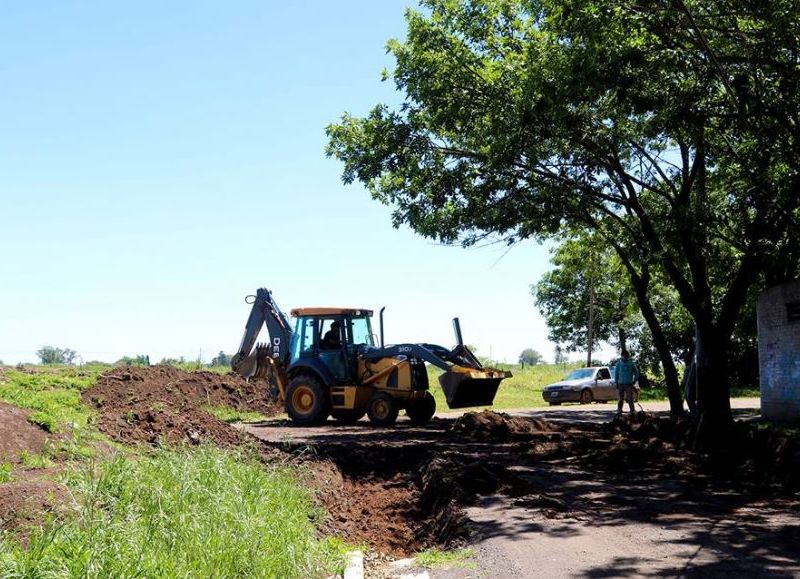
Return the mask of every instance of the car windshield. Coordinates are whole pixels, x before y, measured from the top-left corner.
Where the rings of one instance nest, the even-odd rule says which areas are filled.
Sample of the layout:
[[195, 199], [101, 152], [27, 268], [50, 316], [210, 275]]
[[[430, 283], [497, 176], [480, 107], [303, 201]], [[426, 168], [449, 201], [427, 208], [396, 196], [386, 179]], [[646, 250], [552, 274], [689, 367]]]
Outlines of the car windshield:
[[575, 370], [569, 374], [563, 379], [568, 380], [575, 380], [582, 379], [591, 378], [595, 370], [591, 368], [584, 368]]

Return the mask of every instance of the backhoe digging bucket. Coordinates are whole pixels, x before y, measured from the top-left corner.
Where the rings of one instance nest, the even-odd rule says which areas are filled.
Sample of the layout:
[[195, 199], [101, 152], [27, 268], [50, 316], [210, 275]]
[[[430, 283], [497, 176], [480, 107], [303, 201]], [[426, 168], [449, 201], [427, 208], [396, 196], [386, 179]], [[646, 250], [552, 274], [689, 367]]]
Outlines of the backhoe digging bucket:
[[444, 372], [438, 379], [445, 394], [448, 407], [454, 409], [476, 406], [488, 406], [492, 405], [500, 383], [503, 379], [511, 376], [511, 372], [490, 369], [476, 370], [464, 368], [463, 371], [451, 370]]

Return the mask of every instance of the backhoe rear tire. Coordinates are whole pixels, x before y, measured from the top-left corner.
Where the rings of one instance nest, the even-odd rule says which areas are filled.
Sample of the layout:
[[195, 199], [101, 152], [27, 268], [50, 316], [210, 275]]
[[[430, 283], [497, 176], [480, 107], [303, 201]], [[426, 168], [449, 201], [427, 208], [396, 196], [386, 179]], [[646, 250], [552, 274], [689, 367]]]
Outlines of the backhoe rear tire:
[[424, 396], [421, 398], [409, 400], [406, 407], [406, 414], [411, 422], [416, 425], [423, 425], [428, 423], [434, 415], [436, 410], [436, 403], [434, 398], [429, 392], [425, 392]]
[[388, 426], [394, 424], [398, 416], [399, 410], [396, 400], [389, 394], [385, 392], [377, 392], [370, 401], [368, 406], [367, 413], [369, 419], [372, 424], [378, 426]]
[[305, 374], [300, 374], [291, 379], [286, 396], [286, 410], [291, 420], [295, 423], [301, 425], [317, 425], [325, 422], [329, 413], [329, 403], [325, 389], [316, 376]]

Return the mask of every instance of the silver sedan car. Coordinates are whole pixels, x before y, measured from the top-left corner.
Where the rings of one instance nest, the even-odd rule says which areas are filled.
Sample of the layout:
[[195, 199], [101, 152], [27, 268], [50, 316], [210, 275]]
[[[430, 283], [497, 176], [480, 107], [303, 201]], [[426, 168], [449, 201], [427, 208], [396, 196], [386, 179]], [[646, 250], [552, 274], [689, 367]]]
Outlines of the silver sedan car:
[[[543, 399], [551, 405], [558, 405], [564, 402], [579, 402], [583, 404], [588, 404], [594, 401], [599, 402], [605, 402], [611, 400], [617, 400], [617, 388], [611, 377], [611, 369], [605, 366], [596, 366], [576, 369], [566, 376], [563, 380], [545, 387], [542, 393]], [[634, 400], [638, 402], [639, 394], [639, 387], [637, 383], [634, 387]]]

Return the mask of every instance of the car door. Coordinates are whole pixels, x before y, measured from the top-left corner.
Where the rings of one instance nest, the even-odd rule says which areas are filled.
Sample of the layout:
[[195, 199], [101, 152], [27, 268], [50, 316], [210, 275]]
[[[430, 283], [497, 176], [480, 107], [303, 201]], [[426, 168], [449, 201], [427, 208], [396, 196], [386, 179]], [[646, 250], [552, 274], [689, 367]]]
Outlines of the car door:
[[597, 372], [596, 376], [597, 382], [596, 394], [595, 399], [602, 400], [612, 400], [616, 398], [616, 388], [612, 384], [610, 372], [608, 368], [600, 368]]

